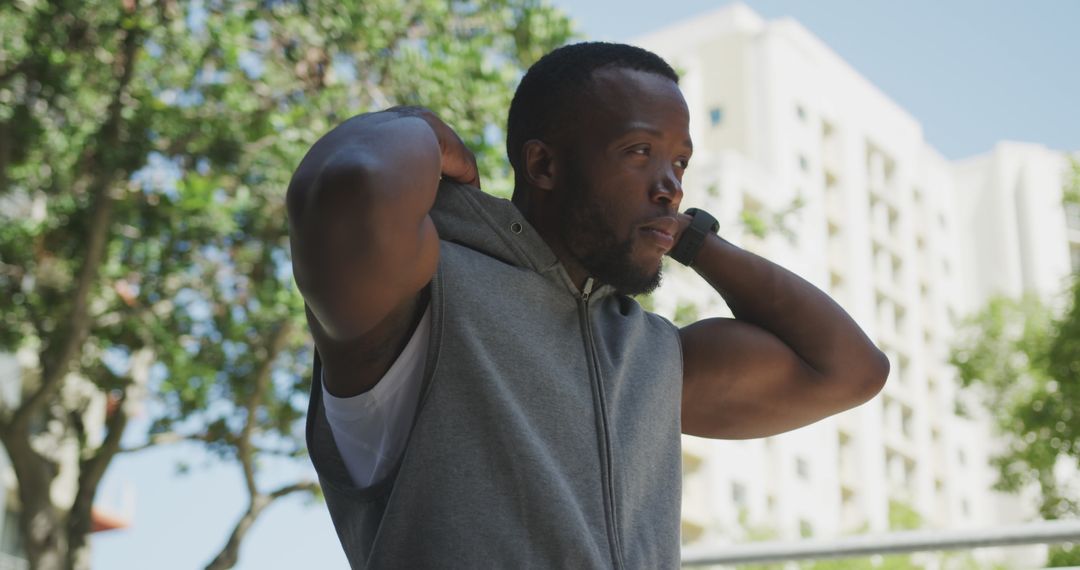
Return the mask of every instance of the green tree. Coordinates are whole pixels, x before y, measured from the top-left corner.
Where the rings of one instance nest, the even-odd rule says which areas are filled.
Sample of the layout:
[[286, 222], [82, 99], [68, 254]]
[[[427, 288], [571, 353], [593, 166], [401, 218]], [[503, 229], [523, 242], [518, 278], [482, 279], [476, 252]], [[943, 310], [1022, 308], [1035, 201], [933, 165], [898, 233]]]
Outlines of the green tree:
[[[319, 135], [352, 114], [396, 104], [424, 104], [443, 116], [476, 152], [487, 188], [507, 192], [510, 184], [499, 135], [514, 83], [524, 67], [572, 35], [567, 18], [538, 0], [374, 0], [356, 3], [316, 0], [17, 1], [0, 5], [0, 350], [17, 353], [23, 366], [15, 399], [0, 400], [0, 439], [16, 474], [24, 549], [32, 568], [87, 568], [92, 503], [103, 475], [117, 453], [178, 441], [197, 441], [243, 471], [249, 504], [210, 568], [233, 567], [246, 532], [272, 501], [293, 493], [317, 493], [315, 482], [300, 479], [270, 488], [259, 466], [269, 457], [300, 458], [304, 453], [301, 429], [310, 359], [301, 300], [292, 284], [283, 197], [292, 169]], [[142, 443], [125, 450], [120, 442], [135, 407], [144, 404], [154, 420]], [[106, 418], [100, 430], [88, 421], [96, 409]], [[65, 490], [61, 471], [71, 469], [75, 483]]]
[[[1030, 296], [1020, 299], [995, 298], [980, 312], [968, 320], [951, 358], [963, 384], [979, 393], [991, 414], [999, 431], [1006, 439], [1006, 450], [992, 460], [998, 471], [997, 488], [1010, 493], [1033, 487], [1040, 491], [1039, 513], [1048, 520], [1080, 515], [1080, 489], [1059, 477], [1060, 469], [1080, 470], [1080, 307], [1080, 282], [1074, 278], [1061, 303], [1047, 303]], [[1080, 206], [1080, 162], [1072, 160], [1062, 200], [1066, 209]], [[1080, 564], [1080, 553], [1075, 548], [1053, 547], [1050, 558], [1054, 566]]]
[[[996, 488], [1010, 493], [1033, 487], [1040, 492], [1039, 513], [1046, 520], [1080, 515], [1078, 489], [1058, 477], [1060, 468], [1080, 469], [1080, 424], [1074, 419], [1080, 416], [1080, 332], [1080, 281], [1072, 286], [1066, 309], [1058, 314], [1037, 299], [1029, 296], [1019, 300], [1000, 298], [992, 299], [986, 308], [969, 320], [951, 358], [963, 385], [977, 391], [1005, 440], [1005, 451], [991, 459], [999, 474]], [[1080, 556], [1067, 556], [1052, 548], [1051, 558], [1065, 565], [1080, 563]]]

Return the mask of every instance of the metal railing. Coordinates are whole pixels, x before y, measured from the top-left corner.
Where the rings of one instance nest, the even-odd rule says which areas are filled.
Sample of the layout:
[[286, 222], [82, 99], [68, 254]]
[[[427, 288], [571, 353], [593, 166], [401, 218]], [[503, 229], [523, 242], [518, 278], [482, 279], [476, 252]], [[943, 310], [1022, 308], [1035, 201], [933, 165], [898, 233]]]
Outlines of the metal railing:
[[924, 530], [862, 535], [829, 540], [774, 541], [683, 549], [682, 566], [722, 565], [854, 557], [926, 551], [957, 550], [999, 546], [1080, 542], [1080, 520], [1044, 521], [986, 529], [962, 530]]

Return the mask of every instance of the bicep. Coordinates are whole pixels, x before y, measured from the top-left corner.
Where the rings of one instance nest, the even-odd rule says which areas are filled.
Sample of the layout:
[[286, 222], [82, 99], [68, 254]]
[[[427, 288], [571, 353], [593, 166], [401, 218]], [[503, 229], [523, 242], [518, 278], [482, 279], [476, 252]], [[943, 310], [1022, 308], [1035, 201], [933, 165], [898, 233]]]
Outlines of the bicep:
[[732, 319], [713, 318], [700, 321], [680, 330], [684, 359], [683, 400], [683, 433], [714, 438], [737, 439], [764, 437], [803, 426], [849, 407], [848, 399], [835, 391], [832, 384], [774, 335], [755, 325]]

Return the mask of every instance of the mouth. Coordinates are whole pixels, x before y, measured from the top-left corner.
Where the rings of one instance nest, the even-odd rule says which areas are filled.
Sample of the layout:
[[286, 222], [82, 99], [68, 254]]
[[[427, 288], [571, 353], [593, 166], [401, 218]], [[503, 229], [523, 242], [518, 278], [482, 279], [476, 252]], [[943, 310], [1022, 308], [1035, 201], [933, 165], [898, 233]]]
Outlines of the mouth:
[[646, 239], [654, 244], [665, 253], [674, 247], [675, 239], [675, 235], [678, 227], [678, 223], [676, 219], [672, 217], [661, 217], [653, 220], [638, 229], [646, 238]]

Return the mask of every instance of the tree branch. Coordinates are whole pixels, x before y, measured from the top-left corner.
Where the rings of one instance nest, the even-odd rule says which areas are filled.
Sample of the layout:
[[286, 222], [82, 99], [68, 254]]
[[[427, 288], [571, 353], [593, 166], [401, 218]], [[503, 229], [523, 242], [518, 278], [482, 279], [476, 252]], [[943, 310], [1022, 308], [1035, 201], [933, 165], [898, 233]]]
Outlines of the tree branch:
[[238, 561], [240, 545], [246, 534], [259, 516], [273, 501], [297, 492], [314, 492], [318, 489], [318, 485], [315, 481], [305, 480], [281, 487], [267, 495], [258, 495], [253, 497], [248, 509], [235, 526], [226, 544], [218, 554], [207, 566], [206, 570], [224, 570], [234, 567]]
[[[62, 383], [74, 358], [80, 350], [90, 329], [89, 298], [104, 259], [114, 202], [108, 191], [118, 173], [99, 166], [90, 185], [91, 214], [88, 233], [85, 239], [86, 251], [76, 282], [70, 313], [64, 321], [66, 330], [57, 331], [56, 337], [58, 344], [50, 343], [43, 351], [41, 380], [38, 389], [24, 401], [12, 418], [12, 425], [20, 429], [26, 426], [33, 415], [48, 402]], [[124, 97], [133, 76], [140, 35], [136, 30], [130, 30], [125, 34], [119, 59], [121, 67], [117, 85], [108, 109], [106, 119], [92, 143], [98, 145], [96, 152], [118, 145]]]
[[209, 439], [206, 434], [182, 434], [175, 432], [167, 432], [153, 435], [152, 435], [146, 443], [131, 447], [121, 448], [117, 450], [117, 454], [124, 454], [135, 453], [153, 447], [163, 445], [168, 445], [188, 441], [186, 442], [208, 443]]
[[85, 488], [91, 499], [106, 470], [107, 465], [120, 449], [120, 441], [129, 419], [129, 415], [125, 405], [129, 399], [130, 385], [123, 390], [106, 421], [106, 434], [102, 443], [92, 455], [81, 462], [79, 490], [79, 495], [83, 494]]
[[315, 492], [319, 486], [317, 482], [309, 480], [305, 480], [288, 485], [286, 485], [270, 493], [269, 497], [273, 500], [284, 497], [290, 494], [304, 491], [311, 492]]
[[284, 348], [291, 330], [291, 324], [288, 320], [284, 320], [276, 327], [266, 348], [266, 353], [254, 375], [254, 386], [245, 406], [246, 413], [244, 426], [237, 438], [237, 456], [243, 468], [245, 481], [249, 494], [253, 499], [258, 493], [255, 480], [254, 455], [254, 449], [251, 441], [257, 421], [257, 413], [258, 407], [263, 400], [270, 384], [273, 363], [277, 356]]
[[290, 449], [280, 448], [257, 447], [253, 450], [260, 455], [274, 456], [292, 458], [300, 457], [306, 453], [304, 448], [298, 446]]

